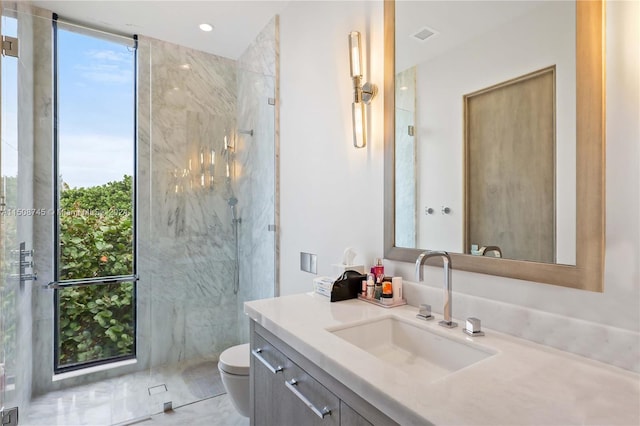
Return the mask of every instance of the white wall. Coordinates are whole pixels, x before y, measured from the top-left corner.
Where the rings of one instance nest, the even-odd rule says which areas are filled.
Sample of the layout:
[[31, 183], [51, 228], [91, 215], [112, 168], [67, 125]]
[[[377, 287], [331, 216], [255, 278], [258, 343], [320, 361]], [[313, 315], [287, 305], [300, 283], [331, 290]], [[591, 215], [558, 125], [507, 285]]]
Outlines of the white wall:
[[370, 138], [366, 149], [357, 149], [352, 146], [351, 125], [352, 82], [349, 69], [348, 32], [361, 30], [364, 49], [365, 77], [382, 89], [383, 77], [382, 24], [383, 26], [382, 2], [346, 2], [303, 1], [293, 2], [280, 14], [281, 32], [281, 77], [280, 214], [281, 232], [280, 271], [281, 295], [311, 290], [313, 275], [300, 271], [299, 252], [303, 251], [318, 254], [318, 275], [334, 275], [331, 263], [340, 263], [345, 247], [353, 247], [359, 254], [355, 261], [370, 265], [374, 258], [383, 256], [382, 230], [383, 224], [383, 152], [382, 125], [383, 105], [381, 93], [372, 101], [370, 112]]
[[[304, 2], [291, 5], [281, 16], [281, 86], [282, 111], [281, 120], [281, 294], [292, 294], [310, 290], [312, 276], [299, 271], [299, 251], [306, 250], [319, 254], [319, 273], [331, 272], [329, 264], [338, 259], [345, 245], [352, 245], [366, 254], [367, 263], [383, 251], [382, 192], [382, 97], [376, 98], [373, 105], [372, 143], [366, 150], [356, 150], [350, 146], [349, 112], [351, 89], [348, 73], [347, 32], [354, 29], [365, 31], [367, 49], [371, 51], [370, 77], [381, 85], [383, 73], [382, 3]], [[504, 307], [559, 315], [566, 319], [579, 321], [583, 331], [605, 325], [624, 334], [625, 348], [632, 347], [631, 356], [637, 358], [640, 327], [640, 146], [640, 99], [639, 76], [640, 5], [636, 2], [609, 1], [607, 5], [607, 152], [607, 222], [605, 286], [603, 294], [455, 270], [453, 280], [454, 292], [465, 294], [480, 302], [497, 300]], [[413, 278], [413, 264], [386, 261], [386, 272]], [[441, 287], [441, 270], [427, 267], [426, 276], [427, 287], [433, 289]], [[359, 200], [352, 208], [344, 208], [346, 200]], [[609, 360], [616, 355], [617, 348], [606, 355]], [[583, 337], [581, 332], [571, 338], [578, 341]], [[465, 312], [457, 312], [454, 297], [454, 317]]]

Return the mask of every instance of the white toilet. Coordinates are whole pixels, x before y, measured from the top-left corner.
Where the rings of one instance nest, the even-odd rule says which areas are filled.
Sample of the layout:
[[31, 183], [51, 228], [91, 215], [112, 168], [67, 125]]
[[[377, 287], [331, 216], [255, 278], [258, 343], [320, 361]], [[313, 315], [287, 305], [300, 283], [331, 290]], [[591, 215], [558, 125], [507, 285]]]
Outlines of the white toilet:
[[223, 351], [220, 355], [218, 363], [218, 367], [223, 384], [234, 406], [240, 414], [246, 417], [250, 417], [250, 409], [249, 405], [250, 393], [249, 379], [250, 363], [250, 345], [248, 343], [231, 347]]

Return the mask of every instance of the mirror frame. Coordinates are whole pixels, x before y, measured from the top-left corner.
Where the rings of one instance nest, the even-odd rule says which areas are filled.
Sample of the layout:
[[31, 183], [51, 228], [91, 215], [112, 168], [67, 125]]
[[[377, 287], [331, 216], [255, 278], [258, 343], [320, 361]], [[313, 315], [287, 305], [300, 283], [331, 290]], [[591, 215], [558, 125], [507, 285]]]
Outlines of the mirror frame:
[[[576, 265], [553, 264], [485, 257], [450, 252], [453, 269], [462, 270], [598, 292], [603, 292], [605, 240], [605, 58], [604, 52], [605, 0], [576, 0], [576, 174]], [[395, 247], [395, 0], [384, 0], [384, 7], [384, 185], [384, 251], [386, 259], [413, 263], [424, 249]], [[443, 263], [438, 258], [428, 264], [437, 265]]]

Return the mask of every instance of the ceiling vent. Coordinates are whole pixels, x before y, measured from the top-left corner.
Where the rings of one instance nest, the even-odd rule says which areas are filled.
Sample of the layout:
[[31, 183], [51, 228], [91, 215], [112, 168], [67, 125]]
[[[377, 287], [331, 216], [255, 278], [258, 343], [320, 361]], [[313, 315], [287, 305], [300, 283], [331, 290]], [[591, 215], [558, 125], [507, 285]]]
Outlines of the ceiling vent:
[[437, 33], [433, 30], [427, 27], [423, 27], [411, 36], [413, 37], [418, 40], [418, 41], [423, 42], [432, 36], [436, 34]]

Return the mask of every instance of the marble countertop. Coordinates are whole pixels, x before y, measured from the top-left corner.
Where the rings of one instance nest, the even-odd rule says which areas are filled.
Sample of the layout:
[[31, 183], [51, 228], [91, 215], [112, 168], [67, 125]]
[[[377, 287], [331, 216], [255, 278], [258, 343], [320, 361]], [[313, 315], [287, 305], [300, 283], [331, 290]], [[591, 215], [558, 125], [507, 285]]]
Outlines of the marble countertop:
[[[330, 303], [328, 298], [313, 292], [245, 303], [244, 313], [402, 425], [434, 423], [440, 425], [640, 425], [640, 375], [632, 372], [487, 329], [483, 337], [469, 337], [461, 331], [465, 322], [458, 319], [459, 328], [447, 329], [437, 324], [441, 317], [436, 314], [434, 322], [415, 319], [417, 308], [409, 305], [387, 309], [357, 300]], [[452, 339], [493, 352], [493, 356], [431, 382], [388, 366], [385, 362], [326, 330], [348, 324], [378, 319], [386, 316], [392, 316], [435, 331]]]

